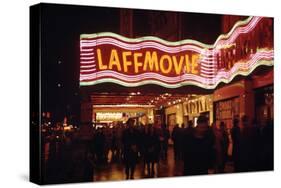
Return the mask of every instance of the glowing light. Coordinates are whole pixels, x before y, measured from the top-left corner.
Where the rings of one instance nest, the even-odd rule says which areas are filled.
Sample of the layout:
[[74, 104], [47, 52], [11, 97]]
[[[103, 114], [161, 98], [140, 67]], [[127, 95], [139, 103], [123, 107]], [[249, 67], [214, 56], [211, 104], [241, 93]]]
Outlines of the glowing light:
[[93, 72], [97, 69], [91, 69], [87, 70], [80, 70], [80, 73], [87, 72]]
[[[170, 88], [175, 88], [187, 85], [193, 85], [208, 89], [214, 89], [220, 82], [229, 83], [236, 75], [248, 75], [257, 67], [261, 65], [272, 66], [273, 64], [273, 50], [271, 49], [259, 50], [255, 53], [235, 63], [226, 69], [218, 69], [217, 63], [217, 56], [221, 56], [221, 49], [227, 49], [236, 45], [235, 40], [242, 34], [251, 32], [263, 18], [261, 17], [250, 17], [246, 20], [237, 22], [230, 32], [225, 35], [220, 35], [214, 44], [210, 45], [193, 40], [184, 40], [175, 42], [171, 42], [155, 37], [144, 37], [133, 39], [128, 38], [112, 33], [82, 34], [80, 37], [81, 60], [80, 81], [80, 85], [83, 86], [93, 85], [106, 82], [110, 82], [120, 84], [124, 86], [133, 87], [148, 84], [155, 84]], [[181, 52], [190, 51], [195, 52], [200, 54], [199, 62], [200, 66], [200, 74], [186, 73], [187, 68], [179, 69], [180, 70], [184, 70], [178, 75], [164, 75], [161, 73], [147, 71], [147, 72], [136, 74], [127, 74], [123, 71], [107, 70], [107, 66], [101, 70], [97, 71], [93, 49], [98, 45], [112, 45], [126, 50], [133, 51], [148, 48], [152, 48], [174, 55]], [[231, 52], [236, 53], [233, 49]], [[154, 101], [158, 101], [157, 97]]]
[[82, 53], [79, 55], [83, 56], [87, 56], [94, 55], [94, 53], [92, 52], [90, 53]]
[[96, 115], [96, 120], [121, 120], [123, 118], [123, 114], [122, 113], [114, 112], [97, 112]]
[[132, 104], [118, 104], [116, 105], [93, 105], [94, 108], [105, 108], [120, 107], [129, 107], [134, 108], [138, 107], [151, 108], [155, 107], [155, 105], [148, 105]]
[[[176, 83], [180, 80], [183, 81], [188, 80], [192, 80], [204, 83], [206, 83], [206, 78], [195, 75], [190, 75], [186, 74], [181, 76], [173, 77], [169, 77], [165, 76], [155, 73], [145, 73], [135, 76], [131, 76], [123, 74], [113, 71], [101, 71], [96, 73], [92, 76], [81, 76], [82, 78], [81, 82], [84, 79], [88, 80], [106, 77], [112, 77], [113, 74], [117, 79], [122, 80], [129, 82], [138, 82], [142, 80], [149, 79], [162, 81], [168, 83], [172, 83], [170, 84]], [[237, 69], [249, 69], [253, 64], [257, 62], [256, 60], [265, 59], [272, 59], [273, 57], [273, 50], [271, 53], [265, 52], [257, 52], [249, 62], [246, 62], [236, 63], [229, 72], [224, 70], [219, 71], [214, 80], [211, 79], [208, 81], [212, 83], [222, 78], [223, 77], [229, 77], [229, 75], [234, 73]]]
[[81, 60], [90, 60], [95, 59], [93, 56], [91, 57], [80, 57]]
[[192, 85], [200, 87], [207, 89], [214, 89], [220, 83], [229, 83], [235, 76], [240, 75], [246, 76], [250, 74], [255, 68], [261, 65], [270, 66], [274, 65], [272, 60], [262, 60], [255, 64], [250, 70], [246, 72], [239, 70], [228, 79], [223, 78], [219, 79], [218, 79], [216, 83], [206, 79], [203, 80], [209, 84], [207, 86], [206, 84], [196, 81], [191, 80], [185, 81], [180, 82], [182, 83], [166, 83], [162, 81], [154, 80], [145, 80], [133, 83], [129, 83], [126, 81], [124, 81], [116, 79], [108, 78], [103, 78], [97, 80], [99, 81], [89, 81], [85, 82], [81, 81], [80, 84], [82, 86], [94, 85], [96, 84], [110, 82], [114, 83], [128, 87], [135, 87], [148, 84], [154, 84], [162, 86], [168, 88], [177, 88], [183, 86]]
[[92, 65], [82, 65], [79, 67], [83, 69], [84, 68], [95, 68], [97, 66], [94, 64], [90, 64]]
[[81, 52], [90, 52], [94, 50], [91, 48], [87, 49], [83, 48], [81, 48]]
[[94, 64], [96, 62], [94, 61], [80, 61], [80, 64]]
[[71, 127], [69, 126], [65, 126], [63, 127], [64, 131], [70, 131], [71, 129]]
[[[175, 46], [185, 44], [191, 44], [204, 48], [212, 48], [215, 46], [202, 43], [201, 42], [189, 39], [184, 40], [175, 42], [171, 42], [161, 39], [157, 37], [151, 36], [143, 37], [134, 39], [130, 39], [119, 35], [114, 33], [104, 32], [105, 33], [91, 34], [84, 34], [80, 35], [80, 38], [81, 40], [86, 39], [90, 39], [98, 37], [103, 37], [108, 36], [114, 38], [118, 38], [123, 41], [137, 43], [144, 41], [158, 41], [161, 43], [166, 44], [164, 45]], [[225, 35], [225, 34], [220, 35], [215, 43], [216, 45], [217, 41], [218, 41], [228, 37], [233, 33], [236, 28], [240, 27], [240, 26], [248, 24], [252, 19], [254, 17], [250, 17], [246, 19], [247, 20], [237, 22], [229, 33]]]

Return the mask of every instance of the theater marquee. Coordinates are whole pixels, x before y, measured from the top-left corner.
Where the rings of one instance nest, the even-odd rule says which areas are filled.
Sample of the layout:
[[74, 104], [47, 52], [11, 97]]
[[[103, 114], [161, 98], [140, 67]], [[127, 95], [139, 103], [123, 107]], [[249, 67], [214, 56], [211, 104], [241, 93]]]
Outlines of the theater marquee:
[[204, 44], [193, 40], [185, 40], [174, 42], [169, 42], [156, 37], [144, 37], [132, 39], [128, 38], [112, 33], [83, 34], [80, 37], [80, 86], [86, 86], [109, 82], [118, 84], [129, 87], [133, 87], [148, 84], [155, 84], [170, 88], [175, 88], [186, 85], [193, 85], [208, 89], [213, 89], [221, 82], [228, 83], [237, 75], [242, 75], [247, 76], [257, 67], [261, 65], [273, 66], [273, 41], [272, 30], [264, 30], [265, 26], [272, 28], [272, 20], [268, 18], [258, 17], [250, 17], [243, 21], [239, 21], [228, 34], [219, 36], [215, 43], [211, 45]]

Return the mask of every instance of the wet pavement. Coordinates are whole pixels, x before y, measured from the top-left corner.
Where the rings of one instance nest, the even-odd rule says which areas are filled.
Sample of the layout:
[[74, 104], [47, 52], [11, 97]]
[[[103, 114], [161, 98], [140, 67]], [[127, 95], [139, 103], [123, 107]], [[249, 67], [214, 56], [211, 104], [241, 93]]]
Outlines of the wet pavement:
[[[167, 160], [160, 160], [160, 161], [155, 168], [155, 174], [154, 178], [159, 177], [171, 177], [182, 176], [183, 168], [183, 161], [181, 160], [174, 160], [174, 157], [173, 148], [169, 146]], [[100, 165], [96, 167], [94, 175], [94, 181], [110, 181], [125, 180], [125, 171], [124, 166], [122, 162], [109, 162], [108, 164]], [[143, 168], [144, 170], [143, 162], [139, 161], [137, 165], [135, 170], [134, 179], [141, 179], [148, 178], [146, 174], [146, 169], [144, 172]], [[233, 172], [233, 166], [231, 163], [227, 163], [225, 169], [225, 173], [229, 173]], [[212, 171], [209, 172], [212, 173]]]

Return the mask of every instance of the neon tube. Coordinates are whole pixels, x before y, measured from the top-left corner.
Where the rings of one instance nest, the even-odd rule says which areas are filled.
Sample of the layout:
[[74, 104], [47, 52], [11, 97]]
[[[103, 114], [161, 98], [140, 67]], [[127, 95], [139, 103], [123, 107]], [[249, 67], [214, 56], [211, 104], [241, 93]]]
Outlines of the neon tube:
[[79, 55], [83, 56], [87, 56], [94, 55], [94, 53], [92, 52], [90, 53], [82, 53]]
[[[204, 78], [196, 75], [192, 75], [186, 74], [175, 77], [169, 77], [161, 75], [157, 73], [146, 73], [140, 74], [136, 76], [131, 76], [123, 74], [113, 71], [102, 71], [98, 72], [93, 74], [95, 75], [91, 76], [83, 76], [81, 77], [81, 81], [85, 80], [86, 79], [98, 79], [99, 77], [103, 77], [107, 76], [112, 77], [112, 75], [117, 78], [128, 81], [129, 82], [135, 82], [140, 81], [143, 79], [158, 79], [159, 81], [170, 82], [174, 82], [183, 81], [186, 79], [192, 79], [200, 81], [204, 81]], [[253, 65], [257, 61], [263, 58], [266, 59], [272, 59], [273, 57], [273, 52], [271, 53], [264, 52], [266, 53], [259, 52], [253, 56], [253, 59], [246, 63], [236, 63], [232, 68], [230, 71], [231, 73], [231, 70], [235, 70], [237, 66], [238, 67], [241, 68], [241, 67], [246, 65], [243, 64], [250, 64], [246, 66], [249, 67]], [[229, 72], [223, 71], [221, 71], [219, 75], [218, 73], [217, 76], [224, 77], [229, 77]], [[213, 82], [212, 80], [209, 82]]]
[[[101, 39], [94, 39], [95, 42], [89, 42], [93, 39], [91, 38], [103, 37], [112, 37], [117, 38], [123, 41], [125, 41], [123, 42], [117, 40], [112, 38], [108, 38], [107, 42], [112, 41], [113, 41], [117, 44], [129, 45], [124, 42], [135, 42], [142, 44], [142, 42], [149, 40], [153, 40], [153, 43], [158, 43], [162, 49], [163, 47], [164, 49], [164, 45], [171, 46], [174, 48], [174, 46], [189, 44], [195, 45], [202, 49], [203, 48], [215, 48], [218, 44], [223, 43], [227, 43], [227, 39], [225, 42], [225, 38], [229, 38], [232, 34], [236, 35], [236, 33], [240, 33], [248, 32], [254, 28], [255, 26], [262, 18], [258, 17], [250, 17], [244, 21], [240, 21], [236, 24], [235, 25], [229, 33], [225, 35], [224, 34], [220, 35], [216, 41], [213, 45], [204, 44], [197, 41], [188, 39], [189, 40], [185, 40], [174, 42], [172, 42], [166, 41], [157, 37], [151, 37], [151, 36], [132, 39], [121, 36], [117, 34], [107, 32], [94, 34], [83, 34], [80, 36], [81, 40], [81, 45], [90, 46], [94, 45], [94, 46], [103, 44]], [[246, 24], [248, 24], [246, 26], [239, 30], [239, 27]], [[138, 44], [130, 44], [130, 45], [134, 45], [138, 48]], [[231, 37], [233, 38], [229, 41], [236, 39], [235, 38]], [[85, 38], [89, 39], [85, 40]], [[101, 40], [100, 42], [97, 41]], [[235, 29], [238, 28], [238, 30]]]
[[[199, 82], [191, 81], [193, 80], [184, 81], [180, 83], [173, 84], [169, 83], [168, 84], [164, 82], [155, 80], [144, 80], [139, 82], [133, 83], [129, 83], [125, 81], [121, 81], [116, 79], [108, 78], [103, 78], [98, 80], [86, 82], [80, 82], [80, 86], [88, 86], [102, 83], [106, 83], [109, 82], [114, 83], [128, 87], [135, 87], [144, 85], [149, 84], [154, 84], [162, 86], [168, 88], [177, 88], [183, 86], [191, 85], [207, 89], [215, 89], [219, 83], [227, 83], [231, 82], [234, 77], [238, 75], [248, 76], [256, 67], [262, 65], [271, 66], [273, 65], [273, 61], [266, 61], [262, 60], [252, 68], [249, 72], [245, 73], [246, 72], [239, 71], [235, 74], [228, 80], [224, 79], [222, 79], [215, 84], [209, 85], [203, 84]], [[206, 79], [205, 83], [211, 83], [213, 82], [209, 81]]]
[[80, 68], [92, 68], [96, 67], [96, 64], [92, 64], [94, 65], [81, 65]]
[[80, 64], [94, 64], [96, 62], [94, 61], [80, 61]]
[[83, 52], [92, 52], [94, 50], [92, 48], [88, 48], [84, 49], [86, 48], [81, 48], [80, 51]]
[[[106, 32], [102, 32], [104, 33], [92, 34], [84, 34], [80, 35], [80, 39], [82, 40], [96, 38], [96, 37], [100, 37], [109, 36], [114, 38], [118, 38], [123, 41], [130, 42], [137, 42], [135, 43], [141, 42], [147, 40], [155, 40], [167, 45], [175, 46], [183, 44], [193, 44], [199, 46], [203, 48], [213, 48], [215, 44], [211, 45], [205, 44], [195, 40], [187, 39], [180, 41], [175, 42], [171, 42], [161, 39], [157, 37], [152, 36], [142, 37], [134, 39], [130, 39], [114, 33]], [[243, 25], [245, 25], [249, 23], [252, 19], [254, 17], [250, 17], [246, 19], [247, 20], [237, 22], [232, 29], [228, 34], [224, 34], [220, 35], [215, 43], [216, 44], [219, 40], [223, 40], [223, 38], [227, 38], [232, 34], [235, 29]]]
[[[250, 33], [262, 19], [261, 17], [250, 17], [247, 19], [236, 23], [230, 32], [225, 35], [220, 35], [214, 44], [210, 45], [201, 43], [193, 40], [185, 40], [174, 42], [169, 42], [156, 37], [143, 37], [134, 39], [130, 39], [113, 33], [83, 34], [80, 37], [80, 57], [81, 61], [80, 70], [80, 86], [92, 85], [108, 81], [124, 85], [130, 87], [153, 83], [170, 88], [174, 88], [186, 85], [194, 85], [210, 89], [214, 88], [221, 82], [228, 83], [237, 75], [248, 75], [258, 66], [262, 65], [273, 66], [273, 50], [269, 51], [259, 51], [255, 54], [250, 56], [248, 62], [236, 62], [230, 70], [217, 69], [217, 54], [221, 54], [220, 49], [223, 48], [229, 48], [226, 46], [232, 46], [234, 41], [243, 33]], [[127, 75], [112, 70], [96, 71], [96, 67], [94, 59], [94, 47], [102, 45], [112, 45], [124, 49], [131, 50], [138, 50], [146, 48], [153, 48], [165, 52], [173, 54], [186, 51], [192, 51], [200, 54], [201, 56], [199, 60], [200, 68], [200, 75], [184, 74], [177, 76], [164, 76], [164, 75], [152, 72], [148, 72], [136, 75]]]
[[90, 60], [95, 59], [93, 55], [92, 57], [80, 57], [81, 60]]

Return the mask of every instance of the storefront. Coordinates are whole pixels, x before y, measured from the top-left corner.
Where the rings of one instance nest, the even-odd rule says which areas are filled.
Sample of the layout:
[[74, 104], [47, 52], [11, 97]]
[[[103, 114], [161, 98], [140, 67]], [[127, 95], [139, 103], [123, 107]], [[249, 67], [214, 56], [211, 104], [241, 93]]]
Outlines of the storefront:
[[214, 121], [223, 121], [229, 128], [232, 127], [232, 121], [234, 117], [240, 118], [245, 115], [249, 117], [252, 121], [256, 120], [261, 123], [267, 120], [273, 120], [273, 69], [261, 69], [258, 73], [247, 77], [247, 78], [222, 87], [223, 88], [216, 89], [214, 93]]
[[262, 124], [266, 123], [267, 120], [273, 120], [274, 115], [274, 111], [273, 100], [274, 102], [273, 95], [273, 86], [271, 85], [272, 86], [268, 86], [261, 88], [255, 90], [255, 100], [257, 101], [255, 104], [255, 116], [258, 123]]
[[242, 80], [237, 82], [223, 87], [218, 89], [214, 92], [214, 118], [215, 122], [224, 122], [228, 128], [232, 128], [232, 121], [234, 117], [242, 117], [243, 115], [247, 115], [251, 117], [253, 117], [253, 103], [254, 105], [253, 97], [253, 93], [251, 89], [249, 87], [250, 81]]
[[262, 124], [266, 123], [266, 121], [275, 119], [274, 118], [274, 87], [273, 83], [274, 77], [274, 72], [275, 71], [271, 70], [266, 73], [266, 74], [254, 76], [253, 82], [254, 88], [255, 108], [255, 119], [257, 123]]

